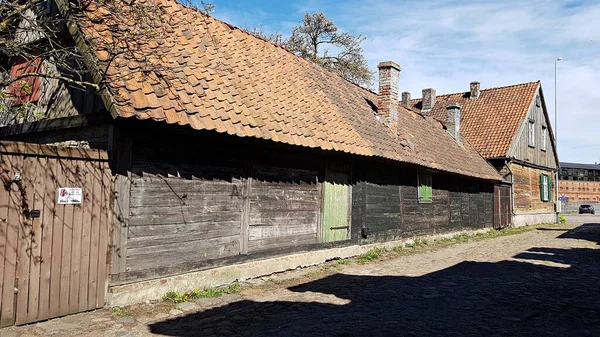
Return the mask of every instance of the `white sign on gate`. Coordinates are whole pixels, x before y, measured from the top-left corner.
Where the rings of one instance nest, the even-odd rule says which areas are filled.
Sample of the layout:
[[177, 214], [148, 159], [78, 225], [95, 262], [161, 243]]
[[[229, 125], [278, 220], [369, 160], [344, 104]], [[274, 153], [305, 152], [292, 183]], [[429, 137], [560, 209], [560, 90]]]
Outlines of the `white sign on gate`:
[[71, 205], [82, 204], [83, 198], [82, 188], [58, 188], [58, 204]]

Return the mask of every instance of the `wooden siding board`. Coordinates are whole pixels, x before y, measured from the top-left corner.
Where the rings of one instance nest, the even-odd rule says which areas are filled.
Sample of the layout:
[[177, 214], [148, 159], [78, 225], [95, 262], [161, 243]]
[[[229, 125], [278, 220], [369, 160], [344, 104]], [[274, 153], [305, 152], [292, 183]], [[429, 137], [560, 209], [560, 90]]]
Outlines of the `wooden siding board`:
[[[526, 166], [515, 163], [510, 163], [510, 168], [513, 173], [514, 209], [515, 213], [539, 213], [543, 212], [550, 213], [554, 212], [554, 204], [552, 200], [546, 202], [542, 201], [540, 195], [539, 178], [541, 174], [547, 174], [553, 178], [555, 177], [552, 172]], [[552, 195], [555, 196], [555, 183], [552, 186]]]
[[31, 219], [26, 219], [22, 214], [33, 206], [34, 187], [35, 172], [38, 166], [33, 162], [36, 158], [32, 157], [25, 158], [18, 156], [17, 162], [14, 166], [17, 172], [21, 172], [22, 180], [20, 181], [25, 191], [18, 191], [19, 198], [24, 203], [18, 206], [17, 220], [19, 224], [19, 237], [18, 262], [17, 303], [16, 324], [23, 324], [27, 322], [28, 310], [28, 300], [30, 288], [29, 286], [32, 255], [33, 235], [33, 225]]
[[98, 291], [98, 271], [99, 261], [98, 256], [100, 252], [100, 237], [101, 227], [100, 223], [102, 198], [102, 190], [103, 188], [101, 171], [103, 167], [101, 163], [93, 163], [93, 168], [95, 173], [91, 182], [92, 196], [90, 201], [92, 210], [91, 225], [90, 231], [91, 235], [90, 242], [89, 271], [88, 280], [88, 304], [87, 309], [90, 310], [95, 309], [97, 305]]
[[[9, 249], [12, 250], [11, 244], [8, 240], [7, 234], [8, 236], [9, 223], [8, 221], [10, 192], [6, 188], [0, 189], [0, 271], [2, 271], [2, 275], [0, 275], [0, 328], [3, 327], [2, 322], [4, 320], [3, 307], [4, 292], [8, 293], [10, 291], [4, 289], [4, 280], [7, 275], [9, 275], [11, 269], [9, 264], [7, 262], [7, 255], [10, 254]], [[0, 172], [4, 172], [7, 167], [6, 162], [8, 156], [0, 154]]]
[[[29, 285], [30, 291], [28, 299], [28, 304], [27, 321], [34, 321], [38, 319], [40, 307], [40, 288], [44, 285], [40, 282], [41, 274], [41, 264], [44, 257], [42, 254], [43, 213], [38, 218], [30, 219], [33, 232], [31, 237], [32, 241], [30, 255], [30, 281]], [[47, 162], [46, 158], [39, 158], [31, 157], [31, 164], [36, 165], [36, 172], [33, 178], [33, 184], [32, 191], [34, 192], [32, 200], [31, 209], [39, 210], [43, 212], [44, 204], [44, 198], [45, 186], [44, 179]]]
[[[82, 234], [83, 204], [71, 206], [73, 207], [73, 220], [70, 225], [72, 226], [71, 253], [71, 270], [69, 284], [70, 284], [69, 303], [69, 313], [71, 314], [79, 312], [79, 289], [81, 281], [80, 276], [81, 276], [80, 269]], [[72, 181], [70, 187], [84, 188], [82, 173], [82, 165], [81, 161], [75, 161], [70, 163], [69, 168], [69, 179]], [[87, 200], [83, 199], [83, 203], [87, 203]], [[86, 279], [84, 283], [88, 283]]]
[[[240, 240], [242, 228], [242, 209], [244, 205], [242, 170], [236, 168], [204, 167], [200, 165], [185, 165], [187, 179], [172, 177], [161, 177], [157, 171], [182, 173], [178, 166], [170, 167], [164, 163], [151, 164], [141, 161], [134, 161], [132, 171], [138, 174], [132, 176], [131, 186], [126, 256], [125, 261], [127, 268], [125, 275], [130, 272], [148, 272], [147, 277], [160, 276], [170, 266], [194, 261], [223, 258], [240, 254], [242, 247]], [[122, 271], [115, 275], [115, 279], [121, 278]], [[148, 258], [153, 254], [155, 258]]]
[[[71, 253], [69, 248], [72, 247], [73, 229], [72, 225], [75, 205], [64, 205], [64, 214], [62, 236], [61, 270], [60, 277], [60, 304], [59, 308], [60, 315], [67, 315], [69, 312], [69, 298], [71, 274]], [[62, 186], [74, 187], [74, 182], [70, 172], [70, 168], [65, 161], [59, 161], [64, 179], [64, 184], [59, 185]]]
[[39, 313], [38, 318], [41, 320], [49, 318], [51, 310], [51, 290], [52, 246], [54, 226], [54, 214], [56, 210], [55, 201], [55, 186], [57, 179], [57, 160], [53, 158], [48, 158], [44, 166], [45, 167], [43, 180], [44, 192], [42, 215], [42, 259], [40, 269], [40, 275], [41, 281], [40, 294]]
[[80, 282], [78, 299], [78, 306], [77, 310], [81, 312], [87, 310], [88, 306], [89, 271], [90, 263], [91, 229], [92, 212], [93, 202], [93, 182], [95, 171], [92, 162], [81, 162], [80, 164], [82, 175], [81, 173], [81, 178], [83, 189], [83, 210], [81, 222], [82, 226], [81, 241], [81, 254], [79, 258], [80, 262]]
[[66, 210], [68, 206], [64, 205], [59, 205], [56, 203], [57, 193], [56, 186], [65, 186], [66, 181], [63, 173], [64, 171], [63, 165], [59, 159], [55, 159], [54, 172], [56, 184], [52, 189], [53, 196], [55, 210], [53, 218], [52, 258], [52, 262], [50, 283], [51, 287], [50, 292], [50, 316], [58, 316], [63, 315], [61, 308], [61, 294], [62, 286], [61, 286], [63, 270], [68, 267], [63, 266], [62, 251], [64, 234]]
[[141, 270], [161, 266], [168, 266], [182, 263], [188, 261], [192, 261], [212, 259], [236, 255], [239, 253], [239, 233], [238, 235], [191, 241], [184, 244], [177, 242], [173, 242], [157, 246], [128, 249], [127, 263], [131, 271]]
[[317, 242], [318, 218], [320, 214], [320, 190], [317, 182], [318, 172], [306, 170], [289, 169], [261, 166], [255, 166], [252, 170], [252, 182], [248, 197], [249, 201], [248, 222], [248, 252]]
[[102, 185], [101, 198], [100, 223], [100, 229], [98, 245], [99, 249], [98, 257], [97, 296], [95, 304], [97, 308], [103, 307], [106, 303], [106, 296], [108, 289], [108, 282], [109, 264], [108, 255], [110, 250], [108, 246], [110, 241], [109, 238], [109, 230], [112, 212], [110, 200], [113, 192], [111, 175], [111, 171], [107, 163], [99, 162]]
[[[518, 131], [516, 134], [507, 157], [513, 157], [519, 160], [546, 167], [550, 169], [556, 169], [557, 165], [555, 157], [554, 147], [549, 132], [552, 124], [546, 118], [543, 106], [538, 107], [535, 103], [537, 95], [540, 95], [539, 88], [532, 101], [526, 117], [522, 120]], [[528, 141], [529, 136], [528, 131], [528, 124], [530, 119], [535, 121], [535, 146], [530, 148]], [[547, 141], [546, 151], [541, 150], [542, 129], [546, 125]]]
[[[18, 267], [17, 266], [18, 261], [19, 239], [20, 217], [21, 197], [17, 186], [13, 183], [10, 189], [7, 193], [8, 197], [8, 204], [6, 238], [6, 254], [4, 258], [3, 280], [2, 307], [0, 322], [1, 327], [9, 326], [15, 323], [15, 301], [17, 300], [14, 291]], [[20, 172], [19, 167], [19, 158], [14, 156], [2, 155], [2, 165], [4, 169], [8, 170], [9, 177], [12, 178], [16, 172]]]

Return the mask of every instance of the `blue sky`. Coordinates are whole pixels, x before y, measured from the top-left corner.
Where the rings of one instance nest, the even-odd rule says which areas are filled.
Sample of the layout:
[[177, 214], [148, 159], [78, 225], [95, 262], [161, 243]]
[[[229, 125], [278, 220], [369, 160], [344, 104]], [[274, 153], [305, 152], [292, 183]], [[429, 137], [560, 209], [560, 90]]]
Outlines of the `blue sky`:
[[560, 56], [564, 59], [558, 63], [558, 139], [560, 161], [600, 163], [600, 1], [507, 0], [473, 1], [385, 1], [381, 0], [361, 1], [333, 1], [311, 0], [289, 1], [257, 0], [213, 0], [216, 7], [213, 16], [240, 27], [263, 27], [266, 33], [280, 32], [287, 36], [291, 28], [300, 21], [305, 12], [322, 11], [344, 31], [365, 36], [363, 46], [370, 68], [375, 71], [379, 61], [394, 60], [402, 66], [400, 90], [411, 92], [413, 97], [420, 97], [422, 88], [434, 87], [438, 94], [467, 91], [471, 81], [478, 80], [484, 88], [541, 80], [551, 119], [554, 125], [554, 60]]

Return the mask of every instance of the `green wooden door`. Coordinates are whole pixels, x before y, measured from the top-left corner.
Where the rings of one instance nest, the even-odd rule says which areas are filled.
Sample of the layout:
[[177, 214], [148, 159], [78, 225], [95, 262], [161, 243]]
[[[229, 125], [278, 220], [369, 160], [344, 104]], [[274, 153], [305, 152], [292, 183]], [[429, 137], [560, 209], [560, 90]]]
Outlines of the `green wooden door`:
[[346, 170], [341, 170], [337, 167], [328, 167], [324, 184], [323, 230], [323, 242], [330, 242], [347, 240], [350, 227], [350, 173]]

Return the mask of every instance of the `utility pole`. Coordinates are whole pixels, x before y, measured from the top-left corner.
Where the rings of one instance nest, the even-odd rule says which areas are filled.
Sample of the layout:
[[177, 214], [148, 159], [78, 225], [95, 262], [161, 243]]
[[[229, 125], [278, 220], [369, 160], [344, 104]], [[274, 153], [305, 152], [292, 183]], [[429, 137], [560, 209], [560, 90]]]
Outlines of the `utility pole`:
[[[557, 118], [557, 63], [562, 60], [562, 57], [558, 57], [555, 61], [554, 76], [555, 87], [554, 97], [555, 102], [554, 109], [554, 115], [555, 119], [554, 124], [554, 137], [556, 149], [556, 156], [558, 159], [558, 139], [557, 135], [558, 131]], [[557, 216], [557, 223], [559, 222], [558, 213], [562, 211], [561, 203], [559, 195], [559, 182], [560, 166], [560, 162], [557, 162], [556, 180], [556, 202], [557, 208], [556, 206]]]

